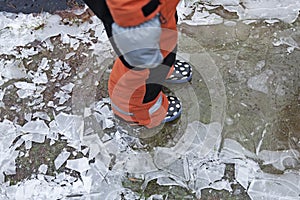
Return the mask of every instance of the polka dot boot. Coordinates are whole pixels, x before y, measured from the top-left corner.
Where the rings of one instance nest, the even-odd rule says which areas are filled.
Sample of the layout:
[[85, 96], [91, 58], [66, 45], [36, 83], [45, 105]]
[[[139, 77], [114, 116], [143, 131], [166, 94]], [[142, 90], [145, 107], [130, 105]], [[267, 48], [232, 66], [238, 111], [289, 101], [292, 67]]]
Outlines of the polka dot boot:
[[192, 68], [190, 64], [184, 61], [182, 61], [176, 60], [174, 64], [174, 70], [170, 77], [168, 79], [167, 78], [165, 82], [170, 83], [185, 83], [190, 81], [192, 77]]
[[182, 110], [182, 106], [180, 101], [177, 97], [173, 96], [169, 96], [167, 97], [168, 99], [169, 105], [167, 114], [163, 122], [163, 123], [170, 122], [180, 117]]

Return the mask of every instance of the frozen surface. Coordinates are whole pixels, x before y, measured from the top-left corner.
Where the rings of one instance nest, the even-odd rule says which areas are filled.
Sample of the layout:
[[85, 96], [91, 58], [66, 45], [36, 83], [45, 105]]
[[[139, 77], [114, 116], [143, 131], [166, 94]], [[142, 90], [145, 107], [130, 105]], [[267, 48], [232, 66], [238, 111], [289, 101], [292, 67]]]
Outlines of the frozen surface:
[[64, 151], [60, 153], [54, 161], [55, 167], [57, 170], [64, 164], [71, 154], [70, 152]]
[[[179, 138], [173, 141], [173, 145], [159, 146], [149, 150], [139, 139], [130, 135], [116, 124], [108, 98], [98, 99], [84, 90], [93, 91], [91, 86], [104, 85], [92, 76], [98, 76], [105, 62], [110, 63], [113, 55], [102, 25], [96, 17], [91, 17], [91, 22], [78, 22], [74, 24], [62, 24], [60, 16], [43, 13], [37, 16], [20, 14], [0, 13], [0, 54], [6, 56], [0, 57], [0, 108], [6, 111], [15, 112], [13, 117], [9, 118], [9, 113], [1, 111], [0, 134], [0, 199], [68, 199], [75, 196], [82, 199], [118, 199], [122, 196], [126, 199], [139, 199], [139, 194], [124, 188], [122, 182], [130, 176], [142, 180], [141, 190], [146, 190], [150, 181], [154, 181], [161, 186], [177, 186], [187, 189], [200, 198], [204, 189], [224, 190], [234, 193], [232, 186], [238, 182], [252, 199], [298, 199], [300, 193], [299, 156], [299, 132], [293, 120], [298, 119], [298, 109], [287, 112], [288, 116], [280, 114], [292, 97], [300, 98], [297, 91], [299, 80], [299, 71], [294, 65], [299, 62], [299, 27], [288, 29], [280, 27], [274, 27], [284, 31], [273, 31], [272, 25], [253, 28], [245, 24], [261, 19], [266, 20], [268, 24], [279, 23], [278, 19], [290, 23], [296, 20], [300, 7], [299, 1], [288, 1], [278, 0], [260, 1], [214, 0], [193, 4], [196, 1], [182, 1], [179, 6], [180, 22], [203, 27], [189, 27], [189, 32], [196, 35], [191, 42], [185, 41], [189, 49], [181, 54], [192, 62], [195, 57], [200, 58], [196, 51], [208, 51], [224, 77], [228, 99], [228, 106], [225, 129], [221, 123], [208, 121], [205, 123], [195, 120], [189, 122]], [[64, 172], [49, 176], [50, 165], [42, 164], [36, 166], [37, 173], [13, 186], [4, 180], [6, 176], [16, 174], [16, 159], [28, 155], [35, 143], [44, 144], [47, 138], [52, 146], [59, 140], [66, 140], [66, 146], [53, 160], [56, 172], [65, 167], [80, 174], [80, 178], [71, 176]], [[227, 11], [236, 12], [238, 19], [227, 19], [214, 12], [221, 6]], [[228, 164], [234, 165], [233, 181], [224, 178]], [[66, 52], [55, 52], [56, 47], [53, 38], [58, 38], [59, 44], [69, 46]], [[217, 92], [210, 90], [208, 95], [200, 94], [199, 105], [208, 105], [207, 98]], [[79, 99], [83, 106], [78, 108], [74, 105], [76, 91], [86, 98]], [[73, 59], [80, 56], [91, 59], [79, 64], [74, 66]], [[147, 199], [164, 199], [162, 194], [154, 194]], [[274, 139], [288, 138], [288, 143], [275, 143]], [[9, 95], [18, 100], [16, 105], [10, 105]], [[284, 123], [292, 123], [276, 129], [275, 124], [280, 124], [282, 118]], [[201, 78], [192, 81], [195, 86], [201, 85]], [[21, 154], [18, 148], [25, 146], [26, 153]], [[200, 65], [209, 66], [204, 58]], [[82, 50], [82, 44], [88, 45], [88, 50]], [[202, 42], [203, 48], [199, 46], [195, 40]], [[79, 88], [83, 85], [88, 84], [88, 88]], [[74, 76], [74, 69], [78, 70]]]
[[[192, 25], [196, 25], [215, 24], [222, 23], [223, 19], [219, 15], [211, 14], [210, 15], [208, 11], [221, 6], [226, 10], [237, 14], [240, 20], [266, 20], [267, 22], [271, 22], [271, 20], [278, 19], [288, 23], [294, 22], [297, 18], [299, 14], [300, 6], [300, 0], [263, 0], [259, 1], [253, 0], [246, 0], [242, 1], [236, 0], [203, 0], [201, 4], [197, 4], [198, 0], [183, 0], [180, 4], [179, 17], [182, 22]], [[195, 13], [193, 14], [191, 19], [187, 19], [189, 15], [194, 12], [195, 9]]]

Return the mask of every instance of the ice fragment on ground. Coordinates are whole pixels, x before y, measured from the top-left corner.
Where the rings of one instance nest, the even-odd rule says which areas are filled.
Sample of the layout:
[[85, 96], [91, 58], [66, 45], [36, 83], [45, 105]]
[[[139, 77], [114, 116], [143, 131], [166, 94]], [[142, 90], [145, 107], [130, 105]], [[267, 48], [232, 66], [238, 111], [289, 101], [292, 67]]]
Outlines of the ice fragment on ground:
[[39, 66], [39, 69], [44, 70], [46, 70], [48, 66], [48, 60], [45, 56], [44, 59], [43, 57]]
[[190, 173], [187, 158], [183, 156], [183, 157], [175, 161], [168, 166], [165, 166], [165, 168], [163, 170], [171, 175], [175, 176], [177, 178], [173, 178], [175, 182], [178, 182], [179, 179], [181, 184], [182, 181], [189, 181], [190, 179]]
[[[5, 93], [5, 88], [4, 90], [0, 89], [0, 108], [3, 107], [4, 109], [5, 105], [3, 101], [3, 100]], [[0, 83], [0, 85], [1, 85], [1, 84]]]
[[42, 174], [46, 174], [48, 169], [48, 166], [45, 164], [44, 164], [40, 165], [40, 167], [38, 168], [38, 172]]
[[238, 183], [240, 183], [243, 188], [246, 189], [247, 189], [250, 181], [249, 178], [249, 174], [250, 174], [248, 166], [247, 166], [240, 164], [236, 164], [235, 167], [235, 179], [236, 179]]
[[71, 153], [66, 151], [62, 151], [56, 158], [54, 161], [55, 167], [57, 171], [67, 160], [71, 154]]
[[299, 165], [299, 161], [298, 160], [300, 156], [300, 154], [298, 151], [294, 150], [276, 151], [272, 151], [264, 150], [260, 152], [259, 151], [258, 157], [265, 162], [262, 163], [265, 165], [273, 164], [271, 165], [277, 169], [282, 170], [282, 171], [286, 169], [286, 167], [294, 167], [296, 166], [290, 166], [292, 165], [298, 163]]
[[[231, 160], [238, 159], [246, 159], [247, 157], [252, 158], [257, 158], [257, 156], [252, 152], [251, 152], [243, 147], [241, 144], [234, 140], [226, 138], [224, 141], [223, 147], [220, 154], [220, 158], [224, 160], [225, 164], [226, 163], [231, 163]], [[227, 162], [226, 161], [227, 159]]]
[[38, 84], [46, 84], [48, 82], [48, 78], [46, 73], [44, 72], [36, 72], [34, 75], [33, 79], [32, 80], [33, 83]]
[[104, 105], [103, 103], [105, 102], [98, 102], [95, 106], [94, 110], [98, 112], [106, 118], [114, 117], [113, 116], [112, 110], [107, 106], [109, 105]]
[[274, 46], [286, 45], [290, 47], [287, 48], [287, 50], [288, 53], [292, 53], [295, 49], [300, 49], [300, 47], [298, 43], [290, 36], [286, 36], [288, 37], [281, 37], [275, 41], [273, 43]]
[[148, 200], [164, 200], [164, 196], [163, 195], [153, 194], [155, 195], [151, 195], [151, 196], [146, 199]]
[[13, 123], [14, 122], [12, 122], [8, 120], [4, 120], [3, 122], [0, 122], [0, 142], [1, 140], [0, 147], [0, 152], [2, 151], [6, 151], [12, 144], [12, 143], [19, 134], [18, 132], [17, 134], [17, 130]]
[[30, 121], [25, 124], [21, 129], [22, 132], [27, 133], [40, 134], [47, 135], [49, 132], [49, 128], [43, 120], [37, 120], [35, 121]]
[[51, 121], [51, 120], [47, 113], [45, 112], [36, 112], [34, 113], [33, 113], [32, 117], [33, 119], [37, 118], [42, 119], [47, 121]]
[[267, 70], [256, 76], [250, 77], [247, 83], [249, 88], [253, 89], [254, 90], [262, 92], [266, 94], [268, 94], [269, 91], [268, 86], [268, 81], [269, 77], [273, 74], [273, 71], [269, 70]]
[[110, 164], [110, 159], [111, 159], [108, 152], [107, 152], [106, 148], [100, 139], [97, 133], [92, 135], [84, 136], [83, 138], [82, 145], [87, 146], [89, 149], [89, 160], [93, 159], [94, 158], [99, 154], [99, 155], [101, 158], [102, 162], [103, 162], [108, 166], [109, 162]]
[[299, 199], [300, 191], [299, 184], [300, 186], [300, 177], [299, 173], [287, 172], [287, 173], [280, 175], [264, 174], [260, 174], [260, 177], [259, 177], [251, 182], [250, 187], [249, 185], [248, 193], [251, 199], [264, 199], [271, 200], [275, 199], [294, 200]]
[[32, 113], [25, 113], [24, 115], [24, 119], [28, 122], [32, 120]]
[[70, 75], [69, 72], [71, 71], [71, 67], [66, 63], [60, 60], [59, 60], [55, 62], [52, 70], [52, 75], [50, 75], [54, 78], [53, 81], [60, 80], [64, 79]]
[[60, 88], [67, 93], [71, 93], [73, 89], [73, 87], [76, 85], [72, 83], [68, 83], [68, 84], [63, 86], [63, 87]]
[[5, 149], [5, 151], [0, 151], [0, 171], [1, 175], [3, 173], [6, 175], [10, 175], [15, 174], [16, 171], [15, 160], [18, 157], [19, 151], [16, 151], [10, 148], [11, 149]]
[[219, 190], [226, 190], [230, 192], [232, 192], [232, 190], [230, 182], [227, 180], [219, 180], [221, 181], [212, 182], [214, 183], [210, 184], [210, 186], [212, 189]]
[[164, 169], [164, 166], [169, 166], [173, 162], [183, 155], [184, 155], [188, 152], [194, 152], [198, 157], [203, 157], [207, 155], [212, 152], [219, 147], [221, 139], [221, 128], [220, 124], [216, 123], [212, 123], [208, 125], [205, 125], [199, 122], [195, 121], [188, 125], [184, 135], [180, 139], [174, 147], [169, 148], [159, 147], [155, 150], [154, 155], [154, 161], [157, 166]]
[[89, 151], [89, 148], [86, 148], [81, 151], [82, 153], [82, 154], [86, 156]]
[[87, 193], [90, 193], [92, 186], [92, 180], [91, 176], [87, 176], [81, 175], [81, 180], [82, 178], [84, 188]]
[[91, 190], [99, 192], [100, 191], [104, 191], [102, 190], [106, 188], [104, 188], [98, 187], [103, 184], [102, 183], [107, 181], [107, 177], [108, 169], [101, 161], [97, 160], [96, 161], [96, 162], [91, 164], [90, 167], [92, 168], [87, 171], [86, 176], [92, 177], [91, 178], [92, 184], [92, 186]]
[[113, 118], [113, 114], [112, 110], [107, 106], [109, 105], [104, 105], [104, 102], [103, 102], [99, 101], [101, 102], [96, 103], [94, 107], [94, 110], [98, 112], [94, 112], [94, 115], [96, 119], [99, 123], [102, 123], [102, 128], [105, 129], [114, 127], [114, 121], [112, 120]]
[[[38, 179], [34, 179], [23, 181], [25, 182], [18, 183], [18, 185], [10, 186], [4, 186], [4, 196], [9, 197], [9, 199], [21, 200], [26, 199], [59, 199], [63, 199], [69, 194], [77, 192], [80, 193], [84, 191], [82, 182], [79, 179], [75, 182], [77, 187], [75, 188], [75, 184], [73, 185], [68, 184], [64, 186], [62, 186], [54, 182], [50, 181], [49, 176], [40, 175]], [[0, 198], [1, 196], [1, 191], [0, 193]]]
[[55, 117], [56, 130], [61, 134], [67, 137], [67, 139], [81, 141], [83, 136], [84, 126], [84, 122], [81, 116], [72, 115], [64, 114], [66, 113], [61, 113]]
[[61, 105], [65, 103], [65, 102], [71, 98], [72, 97], [63, 91], [58, 91], [60, 92], [56, 92], [54, 95], [55, 99], [59, 99], [59, 103], [57, 104]]
[[66, 54], [65, 59], [67, 59], [67, 60], [73, 56], [77, 54], [75, 52], [71, 52], [71, 53]]
[[30, 142], [28, 141], [33, 142], [40, 143], [44, 143], [45, 139], [45, 134], [35, 133], [32, 133], [24, 135], [21, 137], [25, 142]]
[[32, 148], [32, 141], [30, 140], [26, 140], [25, 143], [25, 149], [28, 150]]
[[80, 173], [82, 173], [90, 169], [90, 167], [88, 159], [85, 157], [81, 158], [72, 160], [67, 160], [66, 168], [67, 168], [71, 169]]
[[17, 93], [20, 98], [24, 98], [28, 97], [33, 96], [36, 89], [36, 87], [34, 83], [23, 82], [19, 81], [21, 82], [17, 82], [13, 84], [19, 89], [17, 92]]
[[20, 66], [20, 61], [10, 60], [9, 61], [5, 61], [2, 68], [0, 64], [0, 72], [1, 76], [9, 80], [12, 79], [19, 79], [27, 77], [27, 75], [24, 67]]
[[219, 24], [223, 23], [223, 18], [216, 14], [212, 13], [212, 14], [200, 12], [195, 12], [193, 16], [192, 17], [191, 21], [187, 20], [185, 20], [185, 24], [186, 23], [190, 25], [212, 25]]
[[179, 185], [183, 187], [187, 187], [187, 185], [183, 182], [185, 181], [181, 179], [175, 175], [173, 175], [165, 171], [159, 170], [161, 171], [155, 171], [149, 172], [145, 174], [144, 182], [141, 187], [144, 191], [145, 190], [147, 186], [150, 181], [155, 180], [157, 179], [157, 183], [161, 185], [169, 185], [173, 180], [173, 184], [175, 185]]
[[105, 133], [101, 139], [103, 142], [106, 142], [112, 139], [112, 138], [109, 134]]
[[205, 164], [202, 164], [204, 165], [198, 167], [196, 175], [196, 178], [195, 189], [199, 191], [205, 188], [209, 188], [210, 187], [208, 186], [217, 181], [219, 181], [223, 178], [225, 170], [225, 164], [220, 164], [209, 163]]
[[141, 173], [145, 173], [153, 171], [156, 171], [157, 169], [153, 162], [153, 160], [150, 154], [146, 152], [141, 152], [137, 154], [120, 153], [117, 158], [116, 163], [113, 168], [114, 170], [119, 171], [123, 171], [130, 173], [134, 173], [138, 174]]
[[91, 115], [92, 113], [91, 109], [89, 108], [84, 108], [84, 115], [83, 113], [84, 118], [85, 118]]
[[68, 109], [67, 108], [67, 106], [58, 106], [54, 109], [57, 111], [60, 111]]

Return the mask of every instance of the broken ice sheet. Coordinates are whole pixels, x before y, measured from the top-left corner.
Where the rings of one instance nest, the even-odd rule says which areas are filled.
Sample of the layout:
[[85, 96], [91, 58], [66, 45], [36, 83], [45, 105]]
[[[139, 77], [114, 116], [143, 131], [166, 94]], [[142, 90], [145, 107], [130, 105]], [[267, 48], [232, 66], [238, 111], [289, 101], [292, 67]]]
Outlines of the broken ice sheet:
[[114, 123], [113, 120], [109, 119], [104, 119], [103, 124], [103, 129], [106, 129], [114, 127]]
[[157, 184], [161, 185], [162, 186], [176, 186], [185, 187], [187, 186], [183, 183], [177, 183], [179, 182], [177, 179], [177, 182], [175, 178], [175, 181], [173, 178], [167, 177], [160, 177], [158, 178], [157, 179]]
[[294, 200], [299, 199], [300, 191], [299, 184], [300, 186], [300, 176], [298, 172], [287, 172], [281, 175], [276, 175], [264, 173], [259, 174], [259, 176], [251, 182], [250, 187], [249, 185], [248, 193], [251, 199], [264, 199], [268, 200], [279, 199]]
[[242, 146], [241, 144], [234, 140], [226, 138], [224, 141], [222, 151], [221, 149], [220, 158], [224, 163], [235, 163], [235, 160], [238, 159], [245, 159], [248, 157], [257, 159], [257, 156], [252, 152], [251, 152]]
[[164, 167], [163, 171], [167, 172], [169, 175], [169, 177], [174, 176], [172, 179], [176, 182], [182, 186], [185, 184], [181, 183], [184, 181], [185, 182], [190, 180], [190, 173], [188, 162], [189, 162], [186, 157], [182, 157], [171, 163], [170, 164], [170, 165]]
[[241, 184], [241, 186], [245, 189], [247, 189], [250, 182], [254, 179], [255, 175], [260, 169], [259, 165], [255, 161], [248, 159], [242, 160], [236, 159], [235, 162], [235, 178], [237, 182]]
[[277, 169], [282, 170], [282, 171], [286, 169], [286, 167], [290, 167], [294, 168], [293, 164], [297, 165], [299, 162], [300, 153], [298, 151], [294, 150], [276, 151], [272, 151], [264, 150], [260, 152], [259, 151], [258, 157], [263, 160], [264, 163], [262, 164], [267, 165], [271, 164]]
[[55, 167], [57, 171], [63, 164], [64, 164], [71, 154], [71, 153], [66, 151], [62, 151], [57, 157], [54, 161]]
[[80, 173], [82, 173], [90, 169], [90, 167], [88, 159], [85, 157], [83, 157], [83, 158], [71, 160], [67, 160], [66, 168], [68, 168], [72, 170], [76, 171]]
[[200, 166], [198, 167], [196, 172], [196, 176], [195, 181], [196, 179], [195, 188], [196, 190], [200, 190], [205, 188], [209, 188], [209, 185], [217, 181], [223, 180], [221, 179], [223, 178], [225, 171], [225, 164], [217, 163], [207, 163]]
[[154, 161], [157, 166], [162, 169], [163, 168], [170, 165], [182, 156], [188, 153], [193, 153], [199, 157], [199, 158], [207, 156], [210, 153], [217, 153], [217, 150], [220, 144], [221, 138], [221, 125], [218, 123], [213, 123], [206, 125], [198, 121], [196, 121], [189, 124], [184, 134], [176, 144], [175, 146], [170, 148], [160, 147], [156, 148], [154, 154]]

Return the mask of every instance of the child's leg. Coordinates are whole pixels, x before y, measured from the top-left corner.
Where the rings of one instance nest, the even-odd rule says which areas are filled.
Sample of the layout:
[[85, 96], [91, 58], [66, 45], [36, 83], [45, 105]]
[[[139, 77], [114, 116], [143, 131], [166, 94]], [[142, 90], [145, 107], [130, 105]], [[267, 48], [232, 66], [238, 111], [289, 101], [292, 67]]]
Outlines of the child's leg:
[[[92, 0], [84, 0], [93, 11], [103, 22], [108, 36], [115, 50], [119, 57], [114, 64], [112, 72], [109, 81], [109, 93], [112, 103], [113, 112], [125, 120], [135, 122], [141, 125], [144, 125], [150, 128], [159, 125], [164, 119], [167, 113], [169, 103], [167, 97], [162, 92], [162, 85], [175, 61], [176, 53], [177, 33], [175, 16], [177, 1], [170, 1], [172, 5], [163, 3], [162, 7], [164, 7], [161, 12], [162, 16], [167, 20], [162, 23], [161, 47], [164, 58], [163, 64], [153, 69], [138, 69], [128, 64], [120, 53], [111, 37], [112, 37], [112, 27], [113, 19], [107, 6], [105, 0], [100, 0], [96, 1]], [[165, 8], [169, 5], [168, 9]]]
[[150, 70], [148, 69], [134, 70], [136, 69], [128, 69], [118, 58], [114, 64], [113, 69], [110, 76], [109, 83], [109, 92], [112, 104], [112, 107], [115, 114], [128, 121], [135, 122], [140, 125], [144, 125], [150, 128], [158, 125], [162, 122], [166, 115], [168, 107], [168, 101], [165, 95], [161, 92], [161, 88], [157, 90], [159, 94], [153, 93], [147, 96], [152, 100], [148, 102], [144, 102], [145, 92], [152, 88], [146, 86], [146, 82], [150, 75]]

